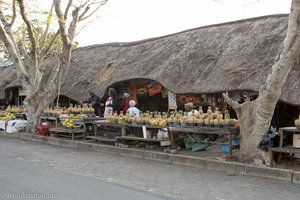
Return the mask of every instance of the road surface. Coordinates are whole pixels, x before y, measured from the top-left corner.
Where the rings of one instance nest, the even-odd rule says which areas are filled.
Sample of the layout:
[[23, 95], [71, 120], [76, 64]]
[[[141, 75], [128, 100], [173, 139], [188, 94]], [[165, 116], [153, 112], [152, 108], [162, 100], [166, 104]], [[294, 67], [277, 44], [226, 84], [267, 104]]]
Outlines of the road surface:
[[181, 199], [229, 200], [256, 200], [260, 199], [269, 200], [296, 200], [300, 198], [300, 185], [291, 184], [283, 181], [272, 180], [252, 177], [227, 175], [224, 173], [149, 161], [101, 153], [84, 151], [76, 149], [62, 148], [54, 146], [15, 139], [12, 138], [0, 137], [0, 200], [15, 199], [46, 199], [79, 200], [109, 200], [120, 199], [124, 200]]

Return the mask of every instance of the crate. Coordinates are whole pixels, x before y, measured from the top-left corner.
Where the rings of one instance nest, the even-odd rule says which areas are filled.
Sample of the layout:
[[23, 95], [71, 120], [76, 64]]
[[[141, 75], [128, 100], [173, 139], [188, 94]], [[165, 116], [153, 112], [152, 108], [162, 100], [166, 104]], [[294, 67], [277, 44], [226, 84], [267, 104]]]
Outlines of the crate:
[[56, 126], [44, 125], [38, 125], [37, 128], [38, 135], [49, 136], [50, 136], [50, 131], [49, 130], [50, 128], [54, 128]]
[[294, 133], [293, 136], [293, 147], [296, 148], [300, 148], [300, 134], [298, 134]]
[[232, 145], [240, 145], [240, 138], [233, 138], [232, 141]]
[[225, 153], [229, 153], [230, 151], [229, 145], [227, 144], [221, 144], [222, 148], [222, 152]]

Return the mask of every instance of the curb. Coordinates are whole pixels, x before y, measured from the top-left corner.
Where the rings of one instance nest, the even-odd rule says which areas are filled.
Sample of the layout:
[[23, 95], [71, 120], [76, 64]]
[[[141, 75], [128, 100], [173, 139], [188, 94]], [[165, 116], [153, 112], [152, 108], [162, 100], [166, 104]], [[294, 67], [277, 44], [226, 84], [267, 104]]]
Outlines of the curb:
[[283, 169], [267, 167], [262, 167], [232, 162], [215, 160], [190, 156], [175, 154], [171, 154], [167, 153], [136, 149], [118, 147], [100, 144], [86, 143], [87, 142], [75, 141], [67, 140], [44, 136], [28, 134], [29, 133], [17, 133], [9, 134], [2, 132], [0, 136], [30, 141], [43, 143], [61, 147], [78, 149], [88, 151], [107, 153], [141, 159], [154, 161], [161, 162], [183, 166], [193, 167], [202, 169], [225, 172], [230, 175], [235, 175], [235, 174], [247, 176], [251, 176], [286, 181], [295, 184], [300, 184], [300, 171], [298, 171]]

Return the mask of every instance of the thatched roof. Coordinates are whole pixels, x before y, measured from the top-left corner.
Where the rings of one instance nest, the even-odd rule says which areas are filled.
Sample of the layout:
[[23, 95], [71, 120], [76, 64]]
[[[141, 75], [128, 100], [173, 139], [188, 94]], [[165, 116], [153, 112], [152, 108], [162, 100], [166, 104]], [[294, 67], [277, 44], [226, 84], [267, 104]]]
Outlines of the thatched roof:
[[[77, 49], [73, 53], [70, 70], [62, 87], [62, 93], [71, 98], [77, 100], [88, 99], [90, 89], [102, 96], [107, 88], [114, 83], [132, 79], [143, 78], [156, 80], [175, 93], [208, 93], [237, 90], [250, 90], [257, 91], [264, 82], [286, 35], [288, 20], [288, 15], [274, 15], [221, 24], [202, 27], [162, 37], [129, 43], [114, 43], [90, 46]], [[281, 100], [293, 104], [300, 105], [300, 66], [294, 66], [284, 87]]]
[[9, 87], [10, 84], [16, 80], [17, 76], [14, 67], [2, 68], [1, 66], [0, 71], [0, 99], [4, 99], [5, 98], [5, 94], [4, 89], [8, 87]]

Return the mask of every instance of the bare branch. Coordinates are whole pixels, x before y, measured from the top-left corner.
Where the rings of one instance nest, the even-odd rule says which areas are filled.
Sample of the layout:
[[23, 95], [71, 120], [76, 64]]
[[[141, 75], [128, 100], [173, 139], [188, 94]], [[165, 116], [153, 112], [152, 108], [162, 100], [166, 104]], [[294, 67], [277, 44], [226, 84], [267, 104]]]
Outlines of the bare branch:
[[13, 8], [12, 6], [13, 15], [10, 23], [9, 24], [10, 28], [14, 23], [16, 18], [16, 0], [12, 0], [12, 4]]
[[66, 21], [68, 13], [73, 1], [74, 0], [69, 0], [66, 8], [64, 14], [64, 18]]
[[37, 55], [35, 54], [37, 53], [36, 50], [37, 50], [36, 41], [34, 35], [34, 33], [32, 25], [29, 19], [27, 18], [26, 13], [24, 2], [24, 0], [17, 0], [19, 3], [20, 11], [22, 18], [26, 25], [31, 44], [32, 44], [31, 51], [32, 49], [32, 56], [33, 60], [36, 60]]
[[79, 17], [79, 21], [83, 20], [82, 19], [89, 10], [90, 8], [90, 6], [87, 6], [84, 11]]
[[54, 3], [52, 3], [49, 13], [48, 17], [47, 18], [47, 25], [42, 37], [40, 48], [41, 49], [43, 49], [45, 43], [46, 37], [48, 33], [51, 22], [50, 19], [51, 21], [53, 9], [54, 7]]
[[77, 31], [75, 37], [80, 34], [80, 32], [88, 26], [91, 22], [90, 21], [88, 22], [83, 26], [81, 27], [79, 31]]
[[26, 64], [26, 65], [30, 66], [29, 65], [28, 61], [29, 63], [30, 61], [31, 60], [26, 50], [26, 47], [25, 47], [23, 42], [18, 42], [18, 46], [20, 51], [21, 56], [24, 56]]
[[9, 55], [12, 60], [13, 63], [19, 68], [18, 72], [21, 72], [22, 75], [27, 76], [27, 71], [24, 66], [22, 62], [21, 58], [18, 52], [14, 42], [5, 29], [2, 23], [0, 23], [0, 38], [4, 43], [8, 51]]
[[85, 10], [79, 17], [79, 21], [82, 21], [88, 18], [92, 15], [97, 11], [99, 10], [101, 6], [105, 5], [108, 1], [109, 0], [103, 0], [97, 8], [95, 8], [95, 10], [86, 16], [85, 16], [90, 8], [91, 5], [95, 4], [99, 4], [99, 2], [97, 3], [95, 3], [95, 1], [87, 6]]
[[[92, 3], [89, 3], [90, 2], [90, 0], [86, 0], [84, 4], [80, 6], [80, 9], [83, 8], [86, 6], [88, 7], [90, 5], [94, 4], [97, 0], [95, 0]], [[88, 5], [88, 6], [87, 5]]]
[[55, 42], [57, 38], [59, 35], [59, 31], [57, 31], [53, 37], [48, 45], [42, 50], [41, 55], [42, 57], [46, 55], [49, 51]]
[[240, 104], [236, 101], [233, 100], [229, 97], [228, 92], [223, 93], [222, 95], [227, 103], [232, 107], [232, 108], [237, 109], [241, 108], [241, 104]]
[[[70, 44], [66, 28], [66, 23], [65, 18], [61, 9], [61, 0], [54, 0], [54, 2], [56, 14], [58, 18], [59, 29], [61, 37], [63, 44], [63, 45], [67, 46], [71, 45]], [[70, 1], [73, 2], [71, 1], [73, 0], [69, 0], [69, 2], [70, 4]], [[68, 6], [67, 9], [69, 9]]]
[[70, 25], [68, 31], [68, 36], [70, 41], [73, 42], [74, 37], [76, 33], [77, 23], [78, 23], [79, 9], [77, 8], [75, 8], [72, 13], [72, 22], [71, 20]]

